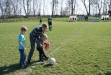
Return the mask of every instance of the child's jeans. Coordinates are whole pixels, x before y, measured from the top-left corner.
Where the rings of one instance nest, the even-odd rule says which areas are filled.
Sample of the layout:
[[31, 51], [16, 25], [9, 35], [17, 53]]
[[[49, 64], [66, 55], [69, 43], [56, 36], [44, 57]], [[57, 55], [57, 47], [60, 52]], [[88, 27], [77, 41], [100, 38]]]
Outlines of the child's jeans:
[[47, 58], [47, 57], [44, 52], [43, 49], [44, 48], [37, 48], [37, 49], [39, 52], [39, 59], [42, 60], [44, 59], [42, 58]]
[[20, 64], [20, 67], [26, 66], [25, 58], [26, 60], [26, 54], [25, 50], [19, 49], [20, 55], [20, 62], [19, 60]]

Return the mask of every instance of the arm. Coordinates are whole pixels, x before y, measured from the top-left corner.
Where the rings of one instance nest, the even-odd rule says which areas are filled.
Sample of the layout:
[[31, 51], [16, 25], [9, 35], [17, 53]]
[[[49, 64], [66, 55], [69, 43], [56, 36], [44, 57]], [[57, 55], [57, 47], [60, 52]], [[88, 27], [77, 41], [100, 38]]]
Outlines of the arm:
[[[19, 45], [25, 50], [26, 50], [26, 47], [25, 47], [25, 40], [23, 39], [24, 37], [22, 35], [19, 35], [19, 37], [18, 37], [18, 43], [19, 43]], [[22, 42], [22, 41], [24, 41]], [[23, 42], [24, 42], [24, 43]]]
[[23, 42], [19, 42], [19, 45], [23, 47], [24, 50], [26, 50], [26, 47], [21, 43]]
[[40, 47], [43, 47], [43, 45], [44, 44], [40, 43]]

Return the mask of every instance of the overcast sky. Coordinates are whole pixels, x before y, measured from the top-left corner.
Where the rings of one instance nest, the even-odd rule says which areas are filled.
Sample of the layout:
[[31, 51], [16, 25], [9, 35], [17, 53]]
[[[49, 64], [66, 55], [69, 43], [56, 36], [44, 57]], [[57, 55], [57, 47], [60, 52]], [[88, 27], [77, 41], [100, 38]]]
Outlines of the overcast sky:
[[[81, 0], [77, 0], [77, 5], [76, 5], [76, 12], [75, 12], [76, 14], [83, 14], [83, 13], [86, 14], [86, 12], [83, 3], [81, 2]], [[46, 0], [46, 6], [45, 7], [44, 6], [40, 8], [43, 9], [43, 7], [46, 9], [46, 12], [48, 15], [51, 15], [52, 12], [51, 11], [52, 9], [51, 9], [51, 2], [52, 0]], [[63, 8], [65, 8], [66, 7], [67, 0], [63, 0]], [[60, 8], [61, 8], [61, 5], [59, 4], [59, 6], [58, 6], [58, 13], [57, 14], [60, 14]], [[59, 3], [60, 3], [60, 1], [62, 1], [62, 0], [59, 0]], [[41, 12], [43, 14], [43, 12]], [[47, 8], [47, 7], [49, 7]], [[87, 4], [88, 4], [88, 3]], [[45, 7], [46, 7], [46, 8]], [[43, 11], [43, 10], [42, 10]]]
[[[41, 14], [43, 14], [43, 9], [45, 9], [44, 13], [45, 11], [45, 15], [51, 15], [52, 14], [52, 10], [51, 5], [52, 0], [45, 0], [45, 6], [42, 1], [41, 10]], [[86, 14], [86, 13], [83, 3], [82, 4], [81, 0], [77, 0], [76, 10], [75, 14]], [[58, 9], [57, 7], [58, 11], [57, 14], [60, 14], [61, 4], [60, 3], [62, 0], [59, 0], [59, 2]], [[66, 7], [67, 0], [63, 0], [63, 9]], [[87, 2], [87, 4], [88, 4], [88, 3]], [[23, 10], [23, 12], [24, 12], [24, 11]]]
[[[37, 0], [37, 3], [35, 3], [35, 6], [36, 7], [35, 10], [36, 10], [36, 14], [38, 14], [38, 12], [41, 12], [41, 15], [51, 15], [52, 14], [52, 0]], [[74, 12], [75, 14], [83, 14], [86, 15], [86, 10], [81, 0], [76, 0], [77, 2], [76, 1], [75, 12]], [[60, 12], [61, 12], [61, 5], [63, 7], [63, 11], [67, 7], [66, 4], [68, 0], [58, 0], [59, 2], [58, 6], [57, 6], [57, 10], [58, 12], [56, 12], [57, 15], [60, 15]], [[94, 6], [91, 7], [91, 11], [89, 12], [94, 15], [97, 14], [98, 12], [96, 12], [97, 10], [96, 9], [98, 8]], [[31, 7], [30, 8], [31, 8], [31, 11], [30, 14], [33, 14], [33, 0], [31, 0], [31, 5], [30, 5]], [[22, 8], [22, 15], [25, 15], [24, 8], [23, 8], [23, 5], [20, 8]], [[88, 7], [89, 6], [88, 0], [86, 0], [86, 7]], [[41, 4], [41, 10], [39, 11], [39, 7], [38, 6], [40, 6], [39, 4]], [[61, 1], [63, 2], [63, 4], [61, 4]], [[0, 14], [1, 14], [1, 11], [0, 11]], [[27, 6], [26, 3], [25, 4]], [[103, 8], [101, 10], [103, 10]], [[38, 1], [40, 1], [38, 2]], [[92, 7], [94, 7], [92, 8]], [[45, 1], [45, 2], [44, 1]], [[26, 7], [27, 8], [27, 7]], [[107, 7], [106, 8], [107, 8]], [[27, 10], [27, 9], [26, 9]], [[13, 11], [12, 11], [13, 12]], [[101, 12], [102, 12], [102, 11]]]

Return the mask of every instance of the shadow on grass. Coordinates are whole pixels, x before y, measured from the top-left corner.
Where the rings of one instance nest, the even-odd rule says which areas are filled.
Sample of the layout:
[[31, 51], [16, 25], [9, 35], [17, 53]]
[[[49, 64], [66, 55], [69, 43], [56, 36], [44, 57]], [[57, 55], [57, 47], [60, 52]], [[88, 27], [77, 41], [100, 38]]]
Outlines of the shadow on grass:
[[107, 73], [104, 74], [106, 75], [111, 75], [111, 72], [107, 72]]
[[50, 67], [54, 65], [51, 64], [47, 64], [42, 67], [47, 67], [45, 68]]
[[[19, 63], [15, 63], [17, 64], [13, 64], [9, 66], [6, 66], [0, 67], [0, 75], [8, 74], [17, 70], [20, 70], [21, 69], [19, 65]], [[30, 66], [34, 63], [36, 62], [34, 61], [32, 61], [31, 64], [27, 64], [27, 65], [26, 69], [29, 65]], [[25, 69], [25, 68], [24, 67], [24, 69]]]
[[9, 74], [7, 73], [13, 72], [20, 69], [19, 64], [12, 64], [14, 65], [0, 67], [0, 75]]

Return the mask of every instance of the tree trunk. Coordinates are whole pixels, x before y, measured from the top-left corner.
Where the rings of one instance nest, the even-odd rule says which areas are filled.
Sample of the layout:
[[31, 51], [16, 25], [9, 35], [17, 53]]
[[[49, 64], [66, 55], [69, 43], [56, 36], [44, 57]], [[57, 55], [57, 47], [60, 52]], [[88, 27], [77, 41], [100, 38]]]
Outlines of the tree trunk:
[[84, 5], [85, 9], [86, 9], [87, 15], [89, 15], [86, 5], [85, 0], [81, 0]]
[[27, 14], [27, 13], [25, 5], [25, 1], [23, 0], [23, 6], [25, 14], [26, 16]]
[[73, 15], [73, 6], [74, 0], [71, 0], [71, 15]]
[[54, 14], [54, 0], [52, 2], [52, 17]]
[[89, 14], [87, 15], [90, 15], [90, 10], [91, 0], [89, 0]]

